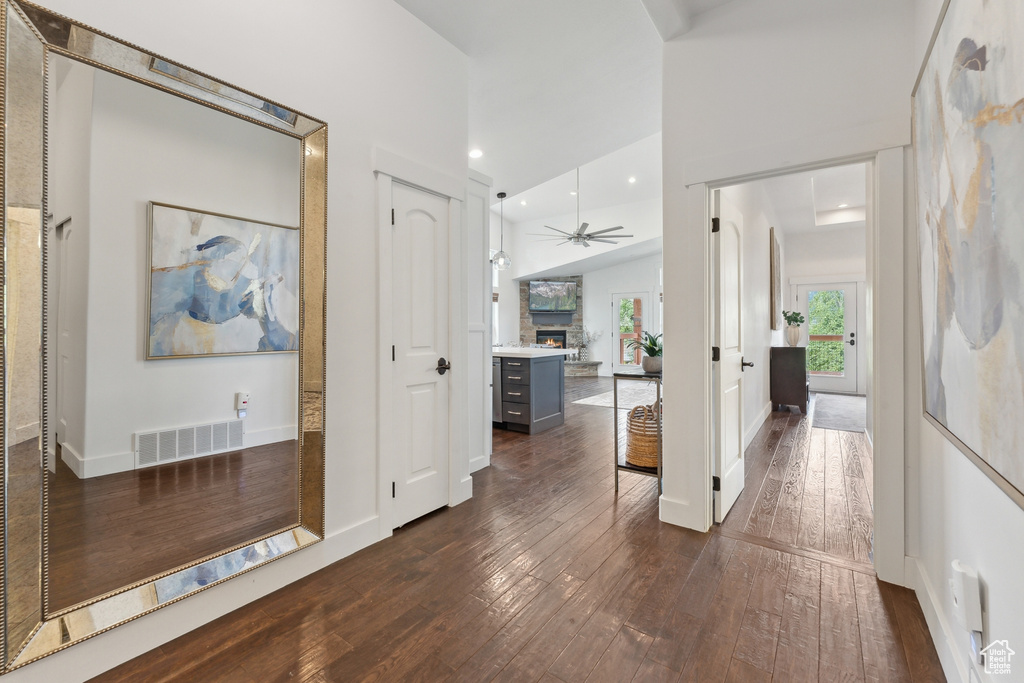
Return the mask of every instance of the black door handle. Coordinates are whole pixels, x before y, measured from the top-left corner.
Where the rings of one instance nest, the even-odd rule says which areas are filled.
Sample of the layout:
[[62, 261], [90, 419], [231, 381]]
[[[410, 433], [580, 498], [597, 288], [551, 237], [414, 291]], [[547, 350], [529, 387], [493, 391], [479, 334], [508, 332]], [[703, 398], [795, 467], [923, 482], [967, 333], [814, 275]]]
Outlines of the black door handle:
[[749, 367], [753, 368], [755, 363], [751, 362], [746, 362], [742, 356], [741, 357], [741, 371], [745, 371], [745, 367]]
[[439, 375], [444, 375], [447, 371], [451, 369], [451, 364], [444, 357], [438, 358], [438, 360], [436, 369]]
[[850, 339], [850, 340], [845, 343], [847, 343], [852, 346], [856, 345], [855, 344], [855, 340], [854, 339]]

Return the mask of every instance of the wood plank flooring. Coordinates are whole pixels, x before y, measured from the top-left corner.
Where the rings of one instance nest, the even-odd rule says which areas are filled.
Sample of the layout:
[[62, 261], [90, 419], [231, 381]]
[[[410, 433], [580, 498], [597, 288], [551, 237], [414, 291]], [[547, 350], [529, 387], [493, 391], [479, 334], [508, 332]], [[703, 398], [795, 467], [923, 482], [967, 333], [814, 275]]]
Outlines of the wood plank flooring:
[[[829, 475], [839, 463], [827, 454], [837, 441], [844, 474], [852, 466], [843, 458], [842, 435], [817, 437], [798, 420], [773, 418], [758, 436], [758, 447], [773, 457], [751, 458], [747, 497], [741, 499], [744, 530], [762, 496], [770, 471], [778, 485], [775, 507], [758, 516], [769, 538], [723, 526], [703, 535], [658, 521], [657, 482], [652, 478], [623, 472], [618, 496], [613, 492], [611, 409], [571, 404], [577, 398], [610, 390], [608, 380], [567, 379], [566, 425], [535, 436], [496, 431], [491, 467], [474, 474], [474, 497], [460, 506], [435, 512], [396, 531], [395, 535], [98, 677], [95, 681], [542, 681], [546, 683], [585, 681], [942, 681], [942, 673], [913, 592], [879, 582], [858, 556], [834, 559], [826, 550], [844, 545], [830, 529]], [[821, 491], [814, 482], [806, 517], [802, 501], [810, 471], [821, 471]], [[770, 536], [783, 513], [790, 541]], [[822, 453], [819, 467], [806, 452], [817, 438]], [[793, 548], [802, 530], [811, 547]], [[782, 443], [786, 462], [775, 461]]]
[[871, 546], [873, 519], [870, 495], [871, 450], [863, 433], [811, 428], [807, 417], [799, 413], [773, 412], [745, 452], [746, 488], [722, 524], [723, 533], [760, 538], [797, 549], [823, 553], [829, 557], [848, 560], [869, 569], [872, 561]]
[[58, 458], [57, 473], [49, 475], [49, 610], [59, 610], [291, 525], [298, 521], [297, 441], [291, 440], [243, 450], [81, 480]]

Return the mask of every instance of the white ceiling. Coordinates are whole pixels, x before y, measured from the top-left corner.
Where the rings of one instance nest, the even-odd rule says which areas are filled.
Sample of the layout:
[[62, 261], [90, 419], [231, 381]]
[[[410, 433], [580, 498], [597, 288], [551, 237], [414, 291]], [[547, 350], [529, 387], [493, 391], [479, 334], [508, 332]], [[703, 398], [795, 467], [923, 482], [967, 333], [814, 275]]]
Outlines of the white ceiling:
[[[576, 191], [576, 173], [575, 169], [542, 184], [506, 198], [504, 204], [504, 218], [514, 223], [519, 223], [575, 213], [577, 196], [579, 197], [582, 220], [586, 220], [586, 212], [590, 209], [597, 209], [649, 200], [660, 200], [662, 192], [661, 136], [660, 132], [622, 149], [618, 150], [580, 168], [579, 177], [579, 193], [576, 197], [569, 193]], [[629, 183], [629, 177], [636, 178], [636, 183]]]
[[[778, 223], [775, 227], [785, 234], [796, 234], [831, 228], [848, 227], [865, 225], [866, 186], [866, 165], [859, 163], [776, 177], [754, 182], [763, 186], [775, 210]], [[841, 208], [841, 204], [849, 205]]]
[[469, 138], [466, 148], [480, 147], [485, 156], [469, 162], [471, 168], [493, 178], [495, 192], [506, 191], [510, 197], [661, 131], [661, 74], [662, 40], [644, 6], [665, 5], [689, 19], [730, 0], [515, 0], [395, 0], [469, 57]]

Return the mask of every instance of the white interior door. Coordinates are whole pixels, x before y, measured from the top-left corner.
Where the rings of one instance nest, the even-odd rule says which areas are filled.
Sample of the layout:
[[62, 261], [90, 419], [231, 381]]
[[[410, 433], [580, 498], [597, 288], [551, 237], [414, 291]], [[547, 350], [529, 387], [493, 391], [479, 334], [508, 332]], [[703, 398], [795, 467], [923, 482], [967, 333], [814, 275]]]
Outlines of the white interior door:
[[449, 499], [449, 372], [439, 374], [439, 359], [450, 359], [448, 261], [449, 203], [447, 199], [397, 183], [392, 183], [392, 198], [394, 214], [393, 242], [393, 331], [395, 347], [393, 377], [393, 419], [395, 451], [394, 515], [393, 524], [397, 527], [447, 504]]
[[742, 237], [743, 227], [741, 214], [715, 190], [714, 195], [715, 215], [719, 217], [719, 231], [715, 236], [715, 321], [714, 325], [715, 345], [720, 349], [720, 360], [714, 364], [713, 392], [715, 423], [715, 474], [719, 479], [720, 488], [715, 497], [715, 521], [721, 523], [742, 491], [744, 483], [743, 436], [743, 395], [744, 381], [742, 322]]
[[857, 393], [857, 381], [857, 360], [856, 345], [861, 341], [857, 339], [857, 286], [854, 282], [801, 285], [797, 287], [800, 306], [806, 320], [807, 348], [807, 368], [812, 391]]

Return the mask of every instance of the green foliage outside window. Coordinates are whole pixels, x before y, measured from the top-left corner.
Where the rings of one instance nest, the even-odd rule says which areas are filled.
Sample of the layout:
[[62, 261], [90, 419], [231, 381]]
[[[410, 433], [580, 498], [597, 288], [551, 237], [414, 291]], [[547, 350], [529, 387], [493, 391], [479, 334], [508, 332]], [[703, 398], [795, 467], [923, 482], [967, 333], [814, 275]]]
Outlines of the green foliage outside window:
[[[845, 335], [845, 315], [844, 294], [843, 290], [811, 291], [808, 296], [809, 312], [809, 335]], [[807, 369], [811, 372], [843, 373], [844, 368], [844, 341], [812, 341], [808, 343], [807, 356]]]
[[634, 314], [634, 299], [620, 299], [619, 316], [620, 333], [627, 334], [634, 332], [633, 318]]

